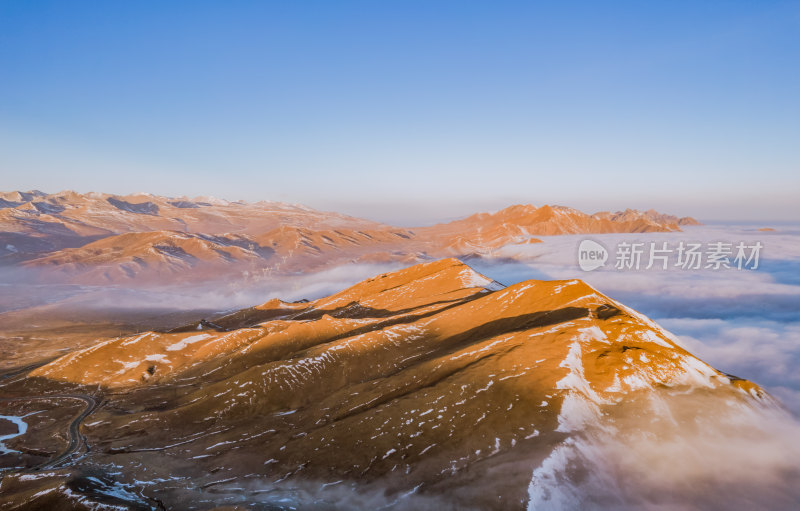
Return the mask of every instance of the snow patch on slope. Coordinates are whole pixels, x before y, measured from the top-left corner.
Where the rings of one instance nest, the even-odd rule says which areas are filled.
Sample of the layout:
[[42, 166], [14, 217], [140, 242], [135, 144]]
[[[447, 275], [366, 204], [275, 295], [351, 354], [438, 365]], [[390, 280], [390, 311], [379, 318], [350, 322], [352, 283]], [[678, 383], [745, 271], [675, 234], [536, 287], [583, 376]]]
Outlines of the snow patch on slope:
[[200, 334], [187, 337], [176, 343], [170, 345], [165, 348], [168, 351], [177, 351], [182, 350], [191, 344], [213, 337], [212, 335], [208, 334]]
[[558, 366], [568, 369], [567, 374], [556, 383], [556, 388], [567, 391], [563, 401], [561, 410], [558, 419], [559, 425], [556, 431], [565, 432], [579, 430], [588, 422], [593, 422], [600, 413], [598, 405], [610, 403], [594, 391], [585, 376], [582, 359], [582, 344], [593, 340], [605, 342], [607, 337], [597, 326], [578, 329], [579, 334], [573, 341], [565, 358]]

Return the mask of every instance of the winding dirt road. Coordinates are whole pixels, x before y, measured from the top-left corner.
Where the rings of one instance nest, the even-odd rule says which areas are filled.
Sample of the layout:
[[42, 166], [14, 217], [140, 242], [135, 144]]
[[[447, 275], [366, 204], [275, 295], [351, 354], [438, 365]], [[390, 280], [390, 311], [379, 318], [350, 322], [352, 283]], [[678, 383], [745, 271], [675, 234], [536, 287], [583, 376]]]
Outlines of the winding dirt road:
[[61, 454], [49, 461], [32, 468], [35, 470], [51, 468], [56, 468], [76, 453], [83, 449], [88, 452], [88, 445], [85, 438], [80, 432], [80, 427], [82, 423], [98, 406], [98, 401], [92, 396], [85, 394], [54, 394], [56, 395], [34, 396], [26, 396], [7, 398], [0, 398], [0, 402], [39, 401], [47, 401], [67, 399], [75, 400], [79, 400], [85, 403], [85, 408], [70, 423], [68, 429], [69, 443], [67, 449]]

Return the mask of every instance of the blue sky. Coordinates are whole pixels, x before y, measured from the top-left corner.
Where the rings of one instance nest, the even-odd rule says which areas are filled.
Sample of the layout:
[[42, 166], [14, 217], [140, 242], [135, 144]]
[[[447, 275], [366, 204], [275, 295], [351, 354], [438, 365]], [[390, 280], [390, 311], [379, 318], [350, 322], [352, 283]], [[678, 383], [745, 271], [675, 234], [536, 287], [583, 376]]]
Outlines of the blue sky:
[[577, 2], [312, 1], [300, 2], [54, 2], [7, 0], [0, 3], [0, 188], [214, 195], [230, 199], [283, 200], [410, 224], [523, 202], [568, 204], [585, 210], [653, 207], [708, 219], [800, 219], [800, 3], [763, 1]]

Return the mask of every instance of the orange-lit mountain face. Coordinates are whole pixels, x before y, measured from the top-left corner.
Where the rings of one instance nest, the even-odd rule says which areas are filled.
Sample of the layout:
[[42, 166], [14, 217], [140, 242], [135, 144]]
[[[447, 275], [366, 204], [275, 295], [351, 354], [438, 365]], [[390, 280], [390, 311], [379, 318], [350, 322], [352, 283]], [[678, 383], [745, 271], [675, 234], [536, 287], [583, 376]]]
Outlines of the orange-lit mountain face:
[[381, 224], [334, 213], [316, 211], [305, 207], [275, 202], [246, 203], [225, 201], [212, 198], [176, 199], [144, 194], [121, 196], [96, 193], [80, 194], [70, 191], [53, 194], [35, 191], [0, 193], [0, 229], [3, 252], [12, 254], [39, 253], [82, 246], [98, 239], [121, 234], [144, 233], [158, 231], [216, 236], [241, 236], [262, 235], [281, 226], [325, 228], [379, 228]]
[[81, 284], [171, 285], [220, 278], [245, 277], [249, 279], [319, 269], [348, 262], [412, 264], [441, 257], [489, 253], [509, 243], [537, 243], [536, 236], [585, 233], [632, 232], [664, 232], [680, 230], [680, 226], [695, 223], [694, 219], [630, 210], [624, 212], [589, 215], [573, 209], [555, 206], [513, 206], [495, 213], [483, 213], [445, 224], [416, 229], [398, 228], [362, 219], [276, 202], [243, 203], [206, 198], [174, 199], [145, 194], [122, 196], [65, 192], [50, 195], [35, 191], [0, 193], [0, 261], [17, 266], [42, 280]]
[[[211, 509], [215, 504], [307, 509], [537, 509], [554, 503], [553, 477], [566, 486], [584, 479], [592, 458], [589, 440], [603, 434], [622, 437], [633, 431], [666, 439], [686, 434], [722, 406], [734, 413], [771, 408], [771, 399], [752, 383], [719, 372], [683, 349], [673, 337], [649, 320], [579, 281], [527, 281], [505, 288], [454, 259], [445, 259], [374, 277], [328, 297], [305, 303], [271, 302], [167, 332], [151, 332], [108, 340], [66, 355], [31, 372], [22, 385], [90, 395], [102, 402], [79, 427], [91, 448], [79, 465], [95, 469], [66, 468], [32, 478], [7, 476], [0, 487], [9, 502], [50, 503], [76, 497], [102, 500], [114, 487], [122, 500], [175, 509]], [[87, 484], [88, 477], [104, 483]]]
[[652, 210], [644, 212], [629, 209], [624, 212], [612, 213], [605, 212], [589, 215], [572, 208], [557, 206], [543, 206], [539, 208], [529, 205], [515, 205], [494, 213], [479, 213], [463, 219], [433, 227], [433, 231], [450, 232], [454, 235], [483, 237], [491, 247], [493, 240], [502, 239], [507, 244], [507, 236], [517, 235], [523, 239], [532, 235], [540, 236], [584, 233], [643, 232], [667, 232], [680, 230], [679, 225], [695, 225], [697, 221], [688, 217], [679, 219], [673, 216], [660, 214]]

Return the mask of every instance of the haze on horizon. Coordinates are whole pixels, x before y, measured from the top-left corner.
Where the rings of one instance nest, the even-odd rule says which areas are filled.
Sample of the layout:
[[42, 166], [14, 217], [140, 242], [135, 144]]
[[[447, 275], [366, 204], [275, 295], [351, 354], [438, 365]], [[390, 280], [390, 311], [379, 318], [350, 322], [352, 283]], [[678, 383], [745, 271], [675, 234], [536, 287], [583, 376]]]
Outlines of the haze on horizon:
[[77, 190], [125, 194], [142, 191], [165, 195], [211, 195], [232, 200], [280, 200], [405, 225], [455, 217], [517, 203], [564, 204], [589, 212], [629, 207], [658, 210], [710, 220], [796, 220], [800, 215], [796, 194], [800, 187], [800, 97], [800, 38], [800, 1], [674, 2], [662, 4], [569, 2], [556, 5], [510, 1], [480, 5], [451, 2], [316, 2], [292, 5], [273, 2], [112, 3], [35, 1], [0, 3], [0, 169], [3, 189]]

